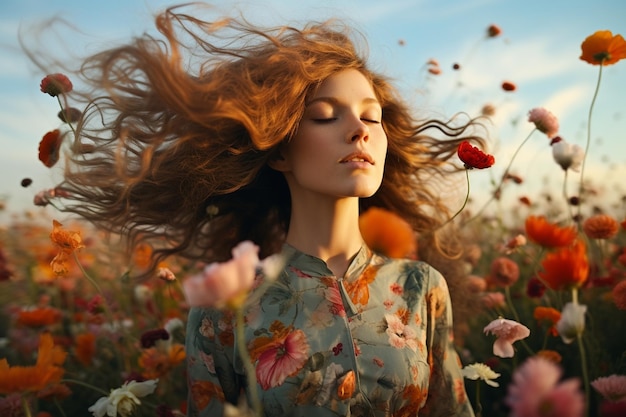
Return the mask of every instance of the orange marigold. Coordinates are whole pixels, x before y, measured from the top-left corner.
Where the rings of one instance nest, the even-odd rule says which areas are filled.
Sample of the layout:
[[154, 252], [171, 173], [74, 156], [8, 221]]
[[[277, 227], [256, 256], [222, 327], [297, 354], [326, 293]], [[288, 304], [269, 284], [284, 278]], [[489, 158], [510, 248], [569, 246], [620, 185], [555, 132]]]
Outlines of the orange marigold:
[[619, 230], [619, 224], [617, 220], [610, 216], [605, 214], [598, 214], [590, 217], [583, 222], [583, 230], [588, 237], [595, 239], [609, 239], [614, 237]]
[[580, 240], [576, 240], [572, 246], [562, 248], [552, 253], [548, 253], [542, 262], [542, 266], [544, 271], [539, 273], [540, 277], [551, 289], [558, 290], [569, 289], [575, 287], [579, 287], [587, 280], [589, 273], [589, 264], [586, 249], [584, 242]]
[[525, 222], [525, 228], [527, 236], [530, 240], [546, 248], [557, 248], [571, 245], [576, 238], [577, 234], [576, 228], [574, 226], [566, 227], [561, 227], [555, 224], [550, 223], [544, 216], [529, 216]]
[[626, 58], [626, 42], [622, 36], [617, 33], [614, 37], [611, 31], [606, 30], [602, 30], [596, 32], [585, 39], [581, 45], [582, 54], [579, 58], [593, 65], [602, 65], [604, 66], [614, 64], [620, 60]]
[[35, 328], [56, 324], [61, 320], [62, 314], [60, 310], [50, 307], [41, 307], [37, 308], [29, 309], [19, 311], [17, 317], [17, 324]]
[[396, 214], [390, 211], [381, 208], [371, 207], [360, 216], [359, 220], [359, 224], [365, 243], [373, 250], [393, 258], [415, 258], [417, 250], [417, 243], [414, 231], [406, 221]]
[[40, 336], [37, 360], [35, 366], [18, 366], [10, 367], [6, 359], [0, 359], [0, 394], [35, 392], [39, 391], [52, 384], [58, 383], [64, 374], [64, 370], [61, 366], [65, 360], [67, 353], [59, 346], [55, 346], [52, 335], [45, 333]]

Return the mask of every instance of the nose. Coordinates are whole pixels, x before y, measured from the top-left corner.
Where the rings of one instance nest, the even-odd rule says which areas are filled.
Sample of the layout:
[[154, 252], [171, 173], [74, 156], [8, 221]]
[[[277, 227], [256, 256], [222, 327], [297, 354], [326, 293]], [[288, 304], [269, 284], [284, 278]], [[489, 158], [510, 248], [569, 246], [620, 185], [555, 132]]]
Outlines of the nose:
[[351, 128], [346, 136], [346, 143], [352, 143], [360, 140], [367, 141], [369, 138], [369, 129], [367, 125], [361, 120], [357, 119], [355, 123]]

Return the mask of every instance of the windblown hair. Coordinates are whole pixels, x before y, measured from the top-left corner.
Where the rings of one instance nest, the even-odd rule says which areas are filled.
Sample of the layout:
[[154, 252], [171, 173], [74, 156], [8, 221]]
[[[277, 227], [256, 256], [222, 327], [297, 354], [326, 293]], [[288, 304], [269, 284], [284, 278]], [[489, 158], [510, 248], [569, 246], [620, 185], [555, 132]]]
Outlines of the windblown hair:
[[442, 254], [450, 251], [435, 231], [450, 217], [447, 205], [431, 185], [457, 169], [451, 161], [461, 140], [482, 141], [470, 133], [478, 121], [419, 120], [413, 116], [387, 78], [370, 70], [357, 47], [365, 43], [360, 35], [337, 20], [310, 24], [304, 27], [258, 28], [241, 18], [206, 22], [176, 5], [156, 17], [156, 26], [163, 38], [144, 34], [125, 45], [108, 49], [85, 60], [77, 76], [91, 88], [82, 97], [87, 100], [86, 109], [77, 127], [76, 141], [60, 189], [68, 194], [64, 210], [77, 214], [106, 230], [128, 237], [131, 243], [148, 242], [155, 244], [157, 260], [173, 254], [204, 261], [229, 259], [232, 246], [249, 238], [261, 247], [260, 257], [279, 251], [289, 224], [291, 202], [284, 175], [268, 167], [268, 161], [278, 156], [278, 146], [295, 135], [306, 101], [324, 79], [344, 69], [357, 69], [370, 80], [382, 108], [382, 124], [389, 141], [383, 183], [373, 197], [361, 200], [362, 211], [373, 205], [391, 210], [405, 219]]

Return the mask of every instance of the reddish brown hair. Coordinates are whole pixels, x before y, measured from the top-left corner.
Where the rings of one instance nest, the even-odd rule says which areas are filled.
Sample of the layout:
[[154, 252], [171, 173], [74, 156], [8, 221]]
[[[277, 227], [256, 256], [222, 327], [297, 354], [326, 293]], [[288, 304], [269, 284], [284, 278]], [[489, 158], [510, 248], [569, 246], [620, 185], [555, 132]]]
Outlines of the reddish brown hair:
[[64, 210], [80, 215], [104, 229], [127, 236], [133, 244], [143, 240], [155, 243], [157, 257], [180, 255], [205, 261], [226, 259], [235, 243], [249, 238], [261, 247], [261, 257], [279, 250], [288, 225], [290, 210], [289, 190], [282, 175], [268, 167], [268, 161], [276, 155], [278, 145], [289, 140], [297, 129], [307, 96], [328, 76], [345, 69], [357, 69], [370, 80], [383, 108], [383, 124], [389, 143], [383, 182], [376, 195], [361, 201], [363, 210], [373, 205], [388, 209], [403, 217], [420, 234], [445, 251], [433, 232], [449, 217], [448, 209], [433, 186], [457, 168], [450, 162], [461, 139], [479, 140], [469, 133], [476, 120], [459, 123], [415, 118], [386, 78], [369, 70], [358, 47], [365, 44], [359, 34], [336, 20], [311, 24], [304, 27], [258, 28], [241, 19], [223, 19], [209, 23], [185, 11], [185, 5], [168, 9], [155, 19], [163, 39], [145, 34], [124, 45], [103, 51], [86, 59], [77, 76], [91, 88], [83, 97], [87, 104], [61, 188], [70, 195]]

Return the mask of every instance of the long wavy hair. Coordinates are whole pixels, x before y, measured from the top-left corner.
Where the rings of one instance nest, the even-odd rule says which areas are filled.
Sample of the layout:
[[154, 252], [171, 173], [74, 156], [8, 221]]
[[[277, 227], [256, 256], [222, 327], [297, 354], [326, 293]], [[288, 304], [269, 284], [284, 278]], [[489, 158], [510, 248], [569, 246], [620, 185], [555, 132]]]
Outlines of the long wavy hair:
[[467, 118], [463, 122], [415, 118], [387, 78], [370, 70], [365, 62], [365, 41], [359, 33], [336, 19], [297, 27], [258, 28], [242, 18], [226, 18], [208, 22], [185, 10], [188, 5], [171, 7], [155, 17], [159, 36], [144, 34], [123, 45], [107, 49], [84, 60], [76, 76], [89, 87], [81, 94], [75, 91], [72, 98], [85, 100], [85, 107], [60, 188], [67, 195], [63, 210], [80, 215], [99, 227], [128, 238], [132, 244], [149, 241], [155, 248], [155, 263], [171, 254], [204, 261], [225, 260], [235, 244], [248, 238], [260, 246], [262, 257], [280, 250], [289, 223], [291, 205], [289, 191], [283, 175], [268, 166], [268, 161], [277, 156], [279, 145], [293, 137], [303, 113], [307, 98], [324, 79], [344, 69], [357, 69], [369, 79], [382, 107], [382, 125], [388, 137], [388, 151], [381, 188], [370, 198], [360, 200], [362, 210], [375, 206], [391, 210], [406, 219], [427, 244], [420, 244], [428, 257], [452, 252], [449, 240], [440, 238], [438, 229], [451, 216], [437, 185], [443, 184], [449, 173], [463, 168], [456, 168], [453, 159], [461, 139], [482, 142], [472, 129], [479, 121]]

